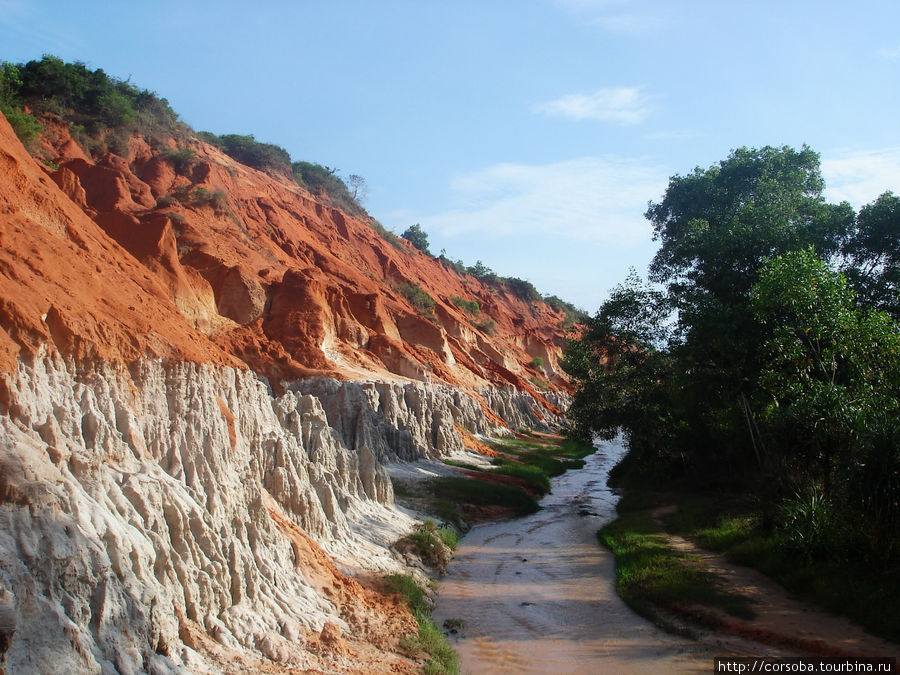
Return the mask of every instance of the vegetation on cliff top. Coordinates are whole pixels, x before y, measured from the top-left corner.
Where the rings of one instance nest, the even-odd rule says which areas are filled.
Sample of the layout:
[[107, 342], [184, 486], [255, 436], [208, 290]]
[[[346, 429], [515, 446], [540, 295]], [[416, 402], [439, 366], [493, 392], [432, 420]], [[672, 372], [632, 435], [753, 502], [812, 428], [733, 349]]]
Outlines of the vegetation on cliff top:
[[[68, 125], [71, 135], [89, 155], [98, 156], [108, 152], [122, 156], [128, 155], [128, 141], [134, 135], [140, 135], [163, 153], [180, 173], [185, 173], [196, 161], [196, 151], [186, 144], [191, 136], [217, 147], [236, 161], [256, 169], [291, 178], [326, 203], [367, 221], [376, 232], [393, 245], [399, 247], [399, 238], [368, 215], [361, 202], [366, 191], [365, 180], [356, 174], [349, 177], [350, 187], [338, 174], [337, 169], [306, 161], [293, 161], [288, 151], [275, 144], [258, 141], [253, 135], [229, 134], [218, 135], [207, 131], [195, 132], [180, 120], [167, 101], [155, 93], [109, 75], [101, 69], [91, 70], [82, 62], [67, 63], [58, 57], [45, 56], [41, 59], [18, 64], [3, 62], [0, 66], [0, 108], [25, 146], [35, 153], [42, 128], [41, 119], [52, 119]], [[459, 273], [473, 276], [530, 304], [543, 302], [565, 315], [562, 326], [568, 330], [585, 316], [584, 312], [554, 296], [542, 297], [531, 282], [514, 277], [499, 277], [480, 261], [470, 267], [451, 260], [442, 252], [438, 260]], [[401, 235], [430, 257], [427, 233], [416, 223]], [[491, 333], [495, 324], [483, 318], [476, 327]], [[427, 315], [431, 313], [427, 301], [412, 300]], [[174, 150], [169, 146], [173, 137], [178, 145]]]

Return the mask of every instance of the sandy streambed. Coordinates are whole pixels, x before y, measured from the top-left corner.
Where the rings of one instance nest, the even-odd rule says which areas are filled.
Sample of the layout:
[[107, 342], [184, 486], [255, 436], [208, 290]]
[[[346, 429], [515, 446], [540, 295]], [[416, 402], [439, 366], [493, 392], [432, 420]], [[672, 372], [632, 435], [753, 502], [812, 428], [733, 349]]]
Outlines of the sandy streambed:
[[571, 471], [553, 480], [553, 492], [542, 500], [542, 511], [522, 519], [476, 526], [464, 538], [440, 586], [434, 617], [439, 626], [447, 619], [463, 620], [464, 626], [452, 639], [460, 653], [463, 673], [580, 673], [709, 672], [712, 654], [698, 651], [695, 645], [664, 633], [634, 613], [619, 599], [614, 588], [614, 561], [611, 554], [597, 543], [596, 531], [615, 518], [616, 495], [606, 487], [607, 473], [624, 451], [617, 443], [603, 443], [581, 471]]

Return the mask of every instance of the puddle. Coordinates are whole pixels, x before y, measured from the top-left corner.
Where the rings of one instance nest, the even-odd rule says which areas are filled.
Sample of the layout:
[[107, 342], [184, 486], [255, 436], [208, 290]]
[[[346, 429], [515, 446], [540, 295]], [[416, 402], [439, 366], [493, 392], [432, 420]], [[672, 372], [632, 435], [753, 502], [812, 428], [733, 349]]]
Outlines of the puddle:
[[519, 520], [475, 526], [463, 539], [439, 587], [438, 601], [433, 616], [440, 627], [446, 619], [462, 621], [462, 626], [449, 638], [461, 655], [462, 673], [586, 673], [709, 672], [711, 655], [696, 652], [694, 644], [665, 634], [631, 611], [614, 592], [614, 558], [597, 542], [596, 531], [615, 518], [616, 494], [605, 485], [608, 472], [625, 450], [616, 442], [600, 444], [598, 452], [588, 458], [584, 468], [553, 479], [553, 492], [542, 500], [542, 511]]

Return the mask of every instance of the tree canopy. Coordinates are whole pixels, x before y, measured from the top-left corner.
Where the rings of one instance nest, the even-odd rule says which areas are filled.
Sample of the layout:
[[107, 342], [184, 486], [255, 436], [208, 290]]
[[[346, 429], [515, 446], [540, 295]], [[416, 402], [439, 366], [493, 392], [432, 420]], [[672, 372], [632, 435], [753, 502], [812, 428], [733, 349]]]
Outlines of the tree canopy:
[[418, 223], [411, 226], [401, 234], [402, 238], [407, 240], [414, 245], [413, 246], [427, 255], [431, 255], [429, 248], [428, 236]]
[[571, 412], [574, 424], [585, 434], [613, 435], [621, 431], [630, 445], [627, 463], [636, 474], [678, 477], [707, 484], [750, 485], [760, 480], [774, 500], [801, 491], [820, 490], [829, 504], [838, 506], [848, 528], [867, 533], [866, 550], [885, 558], [900, 553], [900, 332], [897, 322], [900, 200], [888, 192], [856, 214], [848, 203], [827, 204], [817, 154], [808, 148], [767, 148], [734, 150], [725, 161], [685, 176], [673, 176], [662, 199], [646, 210], [660, 246], [650, 266], [650, 286], [634, 274], [615, 290], [567, 350], [564, 363], [577, 387]]

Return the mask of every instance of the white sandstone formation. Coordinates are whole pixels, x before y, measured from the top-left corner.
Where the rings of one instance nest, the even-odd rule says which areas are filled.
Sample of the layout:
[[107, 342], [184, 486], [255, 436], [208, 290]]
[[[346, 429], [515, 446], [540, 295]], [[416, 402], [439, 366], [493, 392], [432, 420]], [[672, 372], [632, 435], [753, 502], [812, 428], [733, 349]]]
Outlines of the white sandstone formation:
[[[477, 400], [445, 385], [354, 383], [320, 380], [298, 383], [279, 398], [252, 372], [217, 366], [144, 360], [123, 368], [103, 363], [79, 363], [46, 352], [0, 379], [0, 643], [6, 643], [6, 673], [56, 673], [219, 672], [208, 653], [252, 654], [296, 668], [322, 667], [307, 643], [309, 636], [348, 634], [367, 625], [359, 610], [341, 605], [304, 562], [306, 534], [347, 569], [399, 570], [387, 546], [412, 528], [413, 521], [396, 508], [384, 461], [444, 455], [463, 447], [456, 425], [475, 433], [496, 433]], [[511, 389], [481, 392], [489, 406], [514, 426], [540, 424], [534, 403]], [[196, 635], [207, 635], [215, 644], [200, 644]]]

